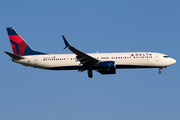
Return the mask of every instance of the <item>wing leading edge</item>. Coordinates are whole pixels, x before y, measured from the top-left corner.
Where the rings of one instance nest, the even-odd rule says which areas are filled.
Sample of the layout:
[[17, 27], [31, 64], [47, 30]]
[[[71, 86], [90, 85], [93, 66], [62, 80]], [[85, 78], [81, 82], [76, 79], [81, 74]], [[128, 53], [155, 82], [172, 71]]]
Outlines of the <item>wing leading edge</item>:
[[66, 38], [62, 35], [64, 42], [66, 46], [64, 49], [69, 48], [73, 53], [77, 55], [76, 57], [79, 62], [80, 60], [80, 63], [86, 66], [90, 66], [97, 65], [100, 61], [82, 52], [70, 45]]

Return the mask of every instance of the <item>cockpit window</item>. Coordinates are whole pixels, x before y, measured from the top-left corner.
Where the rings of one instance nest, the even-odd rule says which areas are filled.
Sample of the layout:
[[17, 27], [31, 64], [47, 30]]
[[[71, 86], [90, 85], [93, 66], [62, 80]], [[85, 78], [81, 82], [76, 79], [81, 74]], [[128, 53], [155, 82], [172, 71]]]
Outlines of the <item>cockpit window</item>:
[[165, 58], [169, 58], [169, 56], [162, 56]]

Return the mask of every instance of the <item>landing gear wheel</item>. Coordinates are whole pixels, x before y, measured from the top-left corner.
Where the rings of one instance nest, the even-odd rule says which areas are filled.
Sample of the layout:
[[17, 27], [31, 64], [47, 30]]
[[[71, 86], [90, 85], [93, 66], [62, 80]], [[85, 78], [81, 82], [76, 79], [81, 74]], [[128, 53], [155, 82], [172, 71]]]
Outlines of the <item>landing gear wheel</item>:
[[91, 78], [93, 77], [92, 70], [88, 70], [88, 77]]
[[158, 71], [159, 74], [161, 74], [161, 71]]
[[93, 77], [93, 74], [88, 74], [88, 77], [91, 78]]

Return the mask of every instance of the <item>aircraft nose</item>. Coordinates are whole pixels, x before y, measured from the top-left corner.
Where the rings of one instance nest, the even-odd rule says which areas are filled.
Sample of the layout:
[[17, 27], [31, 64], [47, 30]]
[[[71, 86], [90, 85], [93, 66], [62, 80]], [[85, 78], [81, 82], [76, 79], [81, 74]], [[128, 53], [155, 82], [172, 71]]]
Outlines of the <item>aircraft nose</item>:
[[175, 64], [176, 62], [176, 60], [172, 58], [171, 58], [170, 62], [172, 63], [170, 64]]

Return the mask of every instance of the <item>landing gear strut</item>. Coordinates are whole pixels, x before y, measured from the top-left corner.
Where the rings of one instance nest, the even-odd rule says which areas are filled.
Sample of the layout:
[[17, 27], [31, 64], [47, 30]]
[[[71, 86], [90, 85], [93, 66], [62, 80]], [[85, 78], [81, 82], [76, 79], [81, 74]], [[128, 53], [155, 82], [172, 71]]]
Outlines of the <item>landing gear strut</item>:
[[92, 70], [88, 70], [88, 77], [91, 78], [93, 77]]
[[160, 67], [158, 73], [161, 74], [161, 72], [162, 74], [161, 69], [165, 69], [167, 67]]
[[162, 74], [161, 69], [164, 69], [168, 67], [166, 66], [162, 67], [159, 67], [159, 69], [158, 73], [161, 74], [161, 72]]

